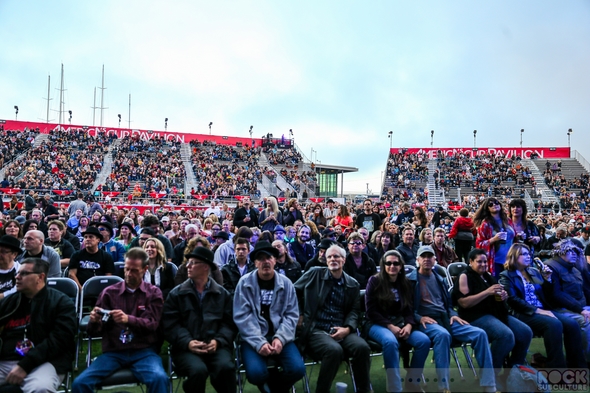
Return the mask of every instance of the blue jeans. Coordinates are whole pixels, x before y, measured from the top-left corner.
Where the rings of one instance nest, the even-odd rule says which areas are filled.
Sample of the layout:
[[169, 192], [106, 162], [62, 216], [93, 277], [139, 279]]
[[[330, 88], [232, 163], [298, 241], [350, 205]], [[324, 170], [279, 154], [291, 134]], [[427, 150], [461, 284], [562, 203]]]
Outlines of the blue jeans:
[[[296, 346], [293, 342], [287, 343], [283, 348], [280, 354], [267, 357], [260, 355], [255, 349], [245, 342], [241, 342], [241, 348], [242, 360], [248, 381], [257, 386], [263, 392], [262, 387], [266, 382], [272, 392], [288, 392], [293, 385], [305, 375], [305, 367], [302, 356]], [[277, 367], [273, 369], [268, 370], [268, 362], [270, 359], [274, 360]], [[279, 373], [278, 369], [279, 365], [282, 369]]]
[[147, 385], [148, 393], [156, 393], [167, 392], [169, 389], [169, 382], [168, 377], [162, 366], [162, 360], [158, 354], [151, 348], [136, 350], [128, 350], [113, 352], [108, 352], [101, 355], [85, 370], [75, 379], [72, 388], [72, 393], [94, 393], [96, 385], [116, 371], [123, 368], [129, 368], [140, 382]]
[[498, 375], [502, 369], [506, 358], [510, 353], [508, 361], [509, 368], [516, 364], [524, 364], [527, 352], [533, 336], [531, 328], [513, 316], [508, 316], [508, 325], [491, 315], [485, 315], [471, 322], [472, 325], [483, 329], [486, 333], [491, 344], [491, 352], [493, 365]]
[[[388, 328], [378, 325], [372, 325], [369, 331], [369, 337], [381, 345], [383, 354], [383, 361], [386, 371], [387, 392], [402, 392], [402, 388], [400, 372], [399, 368], [400, 364], [399, 359], [399, 344], [398, 340]], [[415, 330], [410, 335], [406, 341], [414, 350], [409, 369], [407, 373], [406, 380], [413, 384], [418, 384], [430, 349], [430, 339], [422, 332]]]
[[[558, 314], [569, 317], [575, 320], [578, 324], [581, 330], [582, 340], [580, 344], [583, 349], [586, 361], [590, 363], [590, 323], [585, 321], [584, 317], [580, 313], [576, 313], [571, 311], [564, 308], [553, 310], [556, 315]], [[590, 306], [585, 306], [583, 310], [590, 310]]]
[[449, 389], [450, 367], [450, 346], [453, 339], [462, 342], [470, 343], [475, 352], [477, 362], [480, 368], [480, 386], [485, 387], [491, 387], [496, 385], [490, 349], [488, 345], [488, 338], [485, 332], [481, 329], [471, 325], [462, 325], [455, 321], [451, 326], [452, 335], [442, 326], [438, 324], [426, 324], [425, 330], [421, 324], [420, 329], [433, 341], [434, 358], [438, 380], [438, 390]]

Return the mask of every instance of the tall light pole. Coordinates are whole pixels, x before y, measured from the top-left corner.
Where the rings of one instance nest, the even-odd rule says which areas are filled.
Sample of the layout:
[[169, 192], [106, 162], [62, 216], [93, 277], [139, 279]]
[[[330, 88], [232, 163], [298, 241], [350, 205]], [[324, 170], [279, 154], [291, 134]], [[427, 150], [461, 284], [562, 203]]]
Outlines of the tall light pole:
[[316, 155], [316, 159], [317, 157], [317, 151], [313, 149], [313, 146], [311, 149], [311, 155], [310, 159], [312, 163], [313, 161], [313, 154], [315, 151]]
[[523, 146], [523, 137], [524, 129], [521, 129], [520, 132], [520, 147], [522, 150]]
[[213, 124], [213, 122], [210, 122], [209, 124], [210, 136], [211, 134], [211, 127]]
[[121, 114], [118, 114], [118, 120], [119, 128], [121, 128]]
[[477, 130], [475, 130], [473, 131], [474, 141], [474, 150], [478, 149], [476, 147], [476, 140]]
[[434, 130], [431, 130], [431, 150], [433, 147], [433, 142]]
[[392, 147], [392, 139], [393, 139], [392, 137], [393, 131], [389, 131], [388, 133], [388, 137], [390, 141], [390, 150]]
[[72, 116], [72, 110], [68, 110], [69, 116], [69, 123], [71, 126]]
[[14, 107], [15, 111], [15, 120], [19, 119], [18, 118], [18, 114], [19, 110], [18, 106], [15, 105]]
[[573, 132], [572, 128], [568, 129], [567, 133], [568, 139], [568, 149], [570, 149], [571, 151], [570, 137]]
[[165, 131], [167, 131], [167, 128], [168, 118], [165, 118]]

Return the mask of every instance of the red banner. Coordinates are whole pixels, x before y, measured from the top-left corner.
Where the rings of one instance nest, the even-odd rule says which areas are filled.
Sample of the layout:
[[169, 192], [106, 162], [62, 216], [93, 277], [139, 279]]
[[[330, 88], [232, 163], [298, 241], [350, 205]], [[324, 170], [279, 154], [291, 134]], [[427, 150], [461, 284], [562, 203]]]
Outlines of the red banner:
[[71, 190], [52, 190], [52, 192], [58, 195], [62, 196], [66, 196], [70, 194], [71, 192]]
[[506, 147], [504, 148], [419, 148], [406, 148], [408, 149], [394, 148], [390, 149], [390, 153], [397, 154], [404, 151], [408, 154], [427, 154], [429, 159], [435, 159], [439, 150], [446, 156], [452, 156], [456, 154], [464, 154], [472, 157], [490, 154], [497, 156], [510, 158], [516, 156], [525, 159], [531, 159], [531, 154], [536, 153], [539, 159], [551, 159], [570, 158], [570, 148], [566, 147], [527, 147], [523, 148], [517, 147]]
[[21, 192], [21, 189], [19, 188], [0, 188], [0, 192], [11, 195], [17, 194], [17, 193]]
[[244, 146], [251, 145], [253, 140], [256, 147], [263, 145], [261, 138], [238, 137], [185, 133], [150, 130], [128, 129], [123, 128], [71, 125], [48, 123], [2, 120], [3, 124], [5, 130], [16, 130], [20, 131], [29, 130], [38, 130], [42, 133], [47, 134], [54, 130], [73, 131], [87, 131], [93, 136], [101, 133], [105, 133], [109, 135], [114, 134], [120, 139], [131, 137], [137, 137], [143, 140], [150, 140], [158, 137], [168, 141], [177, 141], [183, 143], [187, 143], [194, 140], [202, 142], [206, 140], [222, 145], [235, 145], [240, 143]]

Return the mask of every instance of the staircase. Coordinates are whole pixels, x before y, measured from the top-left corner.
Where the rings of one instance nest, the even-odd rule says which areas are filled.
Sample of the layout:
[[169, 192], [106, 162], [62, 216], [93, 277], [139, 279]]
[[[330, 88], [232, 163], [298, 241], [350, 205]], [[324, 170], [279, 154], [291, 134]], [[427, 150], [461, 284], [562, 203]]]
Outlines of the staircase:
[[437, 169], [438, 159], [430, 159], [428, 163], [428, 181], [427, 185], [429, 206], [433, 206], [442, 205], [445, 203], [445, 196], [444, 189], [440, 187], [436, 188], [435, 180], [433, 175]]
[[120, 139], [115, 139], [111, 144], [104, 157], [103, 161], [103, 165], [100, 172], [97, 177], [92, 187], [91, 192], [94, 193], [98, 187], [102, 184], [104, 184], [112, 172], [113, 155], [113, 151], [120, 145], [121, 141]]
[[197, 189], [197, 184], [193, 169], [191, 155], [191, 148], [189, 143], [182, 143], [180, 149], [183, 164], [185, 168], [186, 173], [185, 192], [184, 190], [185, 196], [189, 196], [191, 189]]
[[544, 177], [536, 164], [536, 160], [524, 159], [520, 161], [522, 165], [529, 168], [533, 177], [534, 177], [537, 184], [537, 189], [540, 196], [541, 201], [545, 203], [549, 202], [552, 204], [558, 203], [558, 200], [554, 193], [545, 183]]

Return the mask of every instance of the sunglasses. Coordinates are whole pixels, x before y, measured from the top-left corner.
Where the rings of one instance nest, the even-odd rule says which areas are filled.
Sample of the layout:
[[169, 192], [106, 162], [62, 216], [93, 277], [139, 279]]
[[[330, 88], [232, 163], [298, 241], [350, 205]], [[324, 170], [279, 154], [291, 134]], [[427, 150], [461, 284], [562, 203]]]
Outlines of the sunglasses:
[[390, 266], [392, 265], [397, 267], [401, 266], [401, 262], [397, 261], [395, 262], [388, 261], [384, 262], [385, 267], [386, 266]]
[[349, 244], [354, 245], [358, 246], [363, 245], [363, 243], [359, 241], [355, 241], [357, 242], [352, 242]]
[[498, 201], [490, 201], [489, 204], [489, 206], [498, 205], [496, 206], [501, 206], [501, 203]]

